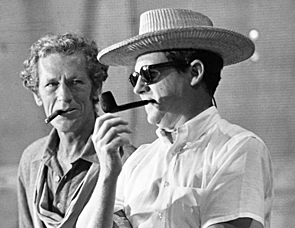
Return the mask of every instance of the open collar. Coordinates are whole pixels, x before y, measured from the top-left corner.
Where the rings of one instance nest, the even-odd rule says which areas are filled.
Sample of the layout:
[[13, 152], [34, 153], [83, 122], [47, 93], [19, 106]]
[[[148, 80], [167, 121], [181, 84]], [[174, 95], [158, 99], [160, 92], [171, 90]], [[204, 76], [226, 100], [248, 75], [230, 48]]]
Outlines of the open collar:
[[[56, 155], [60, 139], [55, 128], [53, 128], [47, 137], [45, 143], [41, 146], [40, 151], [37, 155], [33, 160], [34, 161], [49, 160], [51, 157]], [[93, 143], [90, 136], [86, 144], [85, 145], [83, 150], [81, 154], [76, 160], [81, 159], [83, 159], [92, 163], [99, 163], [98, 158], [95, 151]], [[74, 160], [72, 163], [75, 162]]]
[[175, 138], [174, 142], [171, 142], [171, 132], [166, 132], [164, 129], [158, 128], [156, 132], [159, 138], [175, 153], [179, 152], [185, 146], [189, 147], [197, 140], [209, 130], [217, 121], [221, 119], [221, 118], [215, 106], [212, 106], [201, 113], [195, 117], [191, 119], [175, 130], [172, 134], [175, 134]]

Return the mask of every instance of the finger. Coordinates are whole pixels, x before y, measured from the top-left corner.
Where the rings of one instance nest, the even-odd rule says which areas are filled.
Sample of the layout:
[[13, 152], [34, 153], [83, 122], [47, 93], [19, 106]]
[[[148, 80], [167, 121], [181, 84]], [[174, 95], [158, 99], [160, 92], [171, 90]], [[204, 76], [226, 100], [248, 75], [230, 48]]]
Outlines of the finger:
[[119, 135], [124, 133], [129, 134], [133, 133], [132, 132], [132, 131], [128, 126], [122, 125], [118, 125], [120, 126], [115, 126], [111, 127], [108, 131], [103, 134], [99, 131], [97, 134], [93, 134], [92, 138], [93, 138], [94, 143], [102, 145], [110, 143], [113, 140], [118, 137], [119, 137]]
[[95, 145], [95, 147], [99, 160], [104, 163], [104, 162], [109, 163], [111, 160], [112, 162], [111, 163], [115, 161], [120, 162], [118, 163], [122, 162], [121, 160], [121, 156], [119, 148], [125, 144], [130, 144], [130, 142], [128, 138], [124, 137], [117, 137], [109, 143], [107, 144], [105, 144], [100, 141]]
[[116, 127], [117, 129], [118, 133], [123, 132], [122, 129], [126, 129], [126, 133], [130, 133], [133, 131], [129, 128], [121, 128], [121, 126], [129, 125], [128, 124], [128, 122], [119, 117], [111, 117], [109, 118], [102, 118], [97, 119], [97, 125], [96, 125], [94, 130], [93, 135], [95, 135], [99, 138], [103, 138], [105, 134], [106, 134], [110, 131], [115, 134], [116, 134]]
[[130, 143], [128, 139], [123, 137], [117, 137], [117, 138], [110, 142], [109, 144], [105, 145], [97, 151], [97, 155], [101, 165], [100, 169], [101, 173], [101, 175], [114, 176], [118, 176], [121, 171], [123, 163], [120, 152], [119, 147], [120, 149], [123, 144], [128, 144]]
[[106, 143], [103, 149], [109, 153], [106, 153], [112, 156], [113, 155], [119, 155], [117, 156], [121, 157], [119, 148], [123, 146], [124, 145], [130, 144], [130, 140], [128, 138], [124, 137], [118, 137], [116, 138], [107, 144]]
[[128, 126], [124, 126], [120, 125], [120, 126], [113, 127], [104, 135], [103, 140], [105, 140], [105, 143], [109, 143], [110, 142], [114, 139], [118, 137], [123, 137], [119, 135], [124, 133], [128, 134], [131, 134], [132, 132], [132, 131]]
[[98, 132], [99, 128], [100, 129], [104, 122], [110, 119], [114, 118], [118, 118], [119, 117], [110, 113], [106, 113], [106, 114], [100, 116], [96, 118], [94, 129], [94, 132]]
[[99, 130], [104, 129], [104, 131], [108, 131], [109, 128], [114, 125], [124, 124], [127, 125], [128, 123], [128, 122], [119, 117], [109, 113], [108, 113], [101, 116], [96, 119], [94, 132], [98, 132]]

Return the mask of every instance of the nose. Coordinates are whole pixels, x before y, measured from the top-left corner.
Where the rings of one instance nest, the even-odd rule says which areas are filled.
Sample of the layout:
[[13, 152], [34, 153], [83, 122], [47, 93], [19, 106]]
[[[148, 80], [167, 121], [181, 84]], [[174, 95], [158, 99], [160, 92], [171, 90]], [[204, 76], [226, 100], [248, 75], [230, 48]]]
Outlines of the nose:
[[70, 103], [73, 97], [71, 91], [67, 85], [65, 84], [67, 83], [62, 82], [62, 84], [61, 82], [57, 91], [57, 94], [58, 100], [65, 102]]
[[140, 75], [133, 90], [134, 93], [140, 95], [138, 94], [142, 94], [149, 91], [150, 89], [150, 87], [141, 80], [141, 76]]

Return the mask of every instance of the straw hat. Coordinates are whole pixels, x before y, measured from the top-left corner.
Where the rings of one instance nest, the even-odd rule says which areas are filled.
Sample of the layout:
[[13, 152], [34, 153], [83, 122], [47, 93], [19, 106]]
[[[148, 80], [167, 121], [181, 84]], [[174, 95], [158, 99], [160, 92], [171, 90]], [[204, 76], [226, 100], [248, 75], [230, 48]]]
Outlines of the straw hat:
[[183, 9], [170, 9], [159, 9], [147, 11], [140, 16], [140, 20], [139, 35], [133, 37], [118, 43], [112, 45], [102, 50], [98, 55], [98, 60], [104, 64], [116, 66], [117, 65], [125, 66], [134, 64], [138, 56], [146, 53], [163, 50], [176, 49], [199, 49], [208, 50], [218, 54], [224, 59], [224, 66], [237, 63], [246, 60], [254, 53], [255, 47], [252, 41], [245, 36], [236, 32], [226, 29], [213, 27], [212, 21], [206, 16], [200, 13], [194, 11]]

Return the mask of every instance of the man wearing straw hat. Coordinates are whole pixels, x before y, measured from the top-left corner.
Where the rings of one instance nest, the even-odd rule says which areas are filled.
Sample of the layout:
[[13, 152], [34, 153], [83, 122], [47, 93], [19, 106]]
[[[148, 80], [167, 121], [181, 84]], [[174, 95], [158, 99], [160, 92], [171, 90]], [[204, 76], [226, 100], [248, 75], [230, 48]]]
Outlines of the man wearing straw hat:
[[[158, 9], [143, 13], [140, 18], [139, 35], [105, 48], [99, 53], [98, 58], [101, 63], [113, 66], [124, 66], [135, 65], [135, 70], [129, 78], [135, 94], [139, 95], [142, 100], [155, 100], [145, 106], [148, 123], [158, 126], [157, 132], [158, 138], [150, 144], [140, 146], [125, 164], [118, 178], [116, 189], [115, 203], [114, 212], [124, 212], [133, 227], [179, 227], [183, 228], [190, 227], [222, 227], [270, 227], [270, 216], [273, 197], [273, 178], [269, 151], [261, 139], [255, 134], [236, 125], [230, 124], [219, 115], [214, 98], [214, 93], [218, 85], [222, 68], [248, 59], [254, 52], [254, 44], [246, 37], [236, 32], [225, 29], [213, 27], [212, 21], [205, 15], [190, 10], [178, 9]], [[103, 117], [105, 128], [111, 129], [112, 114]], [[110, 204], [100, 206], [111, 207]], [[111, 178], [115, 182], [117, 177]]]

